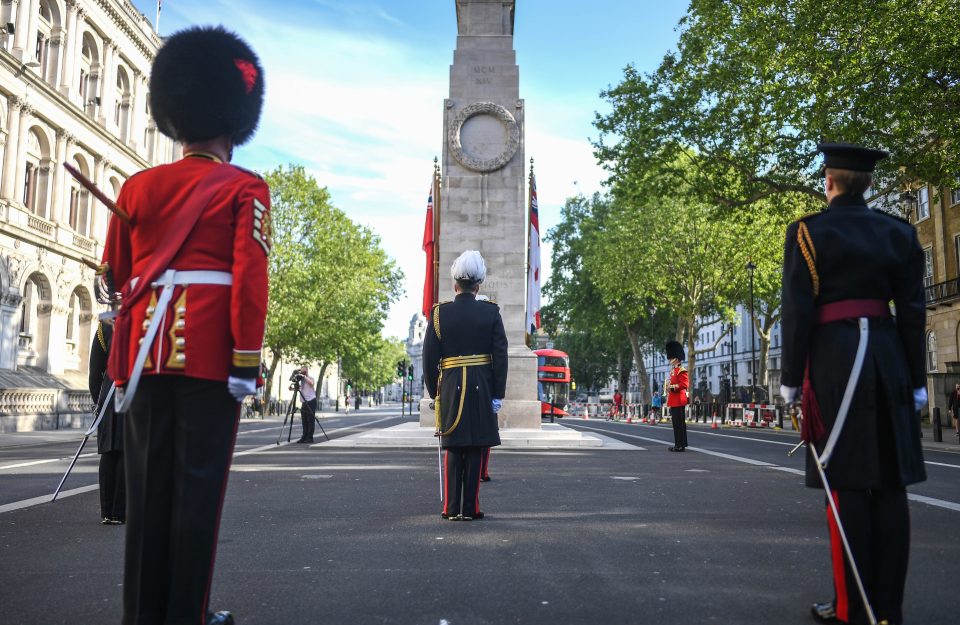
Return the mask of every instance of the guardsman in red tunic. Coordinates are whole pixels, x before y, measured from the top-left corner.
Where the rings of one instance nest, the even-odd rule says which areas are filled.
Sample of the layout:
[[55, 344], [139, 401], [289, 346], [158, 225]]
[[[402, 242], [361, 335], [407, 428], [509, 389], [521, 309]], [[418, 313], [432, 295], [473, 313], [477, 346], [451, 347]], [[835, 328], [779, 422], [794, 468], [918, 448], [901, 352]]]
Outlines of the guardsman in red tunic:
[[666, 355], [672, 366], [669, 382], [667, 386], [667, 404], [671, 417], [674, 435], [675, 445], [668, 448], [669, 451], [684, 452], [687, 446], [687, 435], [684, 411], [688, 401], [687, 391], [689, 384], [688, 372], [680, 363], [686, 358], [682, 345], [676, 341], [669, 341], [665, 347]]
[[136, 174], [123, 185], [117, 205], [130, 216], [129, 223], [111, 220], [103, 259], [120, 291], [121, 309], [117, 318], [109, 369], [118, 386], [118, 407], [129, 410], [125, 434], [128, 509], [124, 577], [124, 625], [178, 623], [200, 625], [234, 623], [229, 612], [207, 612], [219, 523], [239, 417], [240, 400], [255, 393], [265, 323], [270, 240], [269, 189], [261, 177], [228, 164], [234, 147], [248, 140], [255, 131], [263, 101], [263, 73], [256, 55], [241, 39], [220, 27], [186, 29], [169, 37], [154, 59], [150, 83], [151, 111], [161, 132], [183, 144], [183, 159]]

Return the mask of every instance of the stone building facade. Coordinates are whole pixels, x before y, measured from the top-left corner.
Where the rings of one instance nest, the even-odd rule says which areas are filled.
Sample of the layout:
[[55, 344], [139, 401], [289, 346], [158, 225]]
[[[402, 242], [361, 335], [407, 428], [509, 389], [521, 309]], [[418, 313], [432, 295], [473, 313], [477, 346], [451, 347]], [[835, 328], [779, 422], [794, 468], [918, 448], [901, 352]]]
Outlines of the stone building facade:
[[910, 192], [916, 197], [910, 218], [916, 226], [925, 258], [924, 284], [927, 307], [927, 321], [925, 339], [926, 363], [928, 375], [928, 390], [931, 408], [940, 408], [943, 424], [947, 424], [946, 409], [947, 394], [960, 379], [960, 179], [955, 186], [939, 188], [925, 185]]
[[0, 0], [0, 239], [0, 374], [24, 370], [81, 380], [86, 372], [88, 352], [99, 309], [92, 292], [94, 273], [82, 260], [100, 261], [110, 213], [66, 172], [62, 163], [73, 164], [109, 196], [115, 198], [123, 182], [134, 173], [151, 166], [172, 161], [179, 156], [179, 146], [159, 133], [149, 113], [148, 71], [161, 42], [149, 21], [127, 0]]

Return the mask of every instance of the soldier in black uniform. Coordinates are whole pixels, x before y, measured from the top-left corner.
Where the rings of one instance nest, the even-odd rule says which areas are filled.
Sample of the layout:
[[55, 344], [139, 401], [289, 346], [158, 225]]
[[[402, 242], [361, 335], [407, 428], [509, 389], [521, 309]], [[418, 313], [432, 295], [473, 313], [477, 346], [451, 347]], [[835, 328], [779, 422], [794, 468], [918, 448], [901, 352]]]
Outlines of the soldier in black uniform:
[[109, 392], [114, 383], [106, 373], [108, 356], [112, 337], [112, 323], [100, 321], [90, 351], [88, 372], [88, 384], [91, 395], [94, 399], [97, 415], [102, 410], [103, 416], [97, 429], [97, 450], [100, 455], [99, 470], [99, 483], [102, 525], [124, 525], [126, 515], [125, 478], [123, 444], [123, 415], [115, 412], [113, 399]]
[[[925, 314], [922, 274], [923, 257], [915, 229], [909, 223], [868, 207], [862, 194], [871, 186], [873, 166], [887, 153], [848, 144], [820, 144], [824, 157], [825, 190], [829, 205], [825, 211], [799, 219], [787, 228], [783, 272], [783, 361], [781, 393], [790, 403], [803, 385], [804, 438], [822, 455], [836, 421], [862, 336], [867, 338], [863, 363], [848, 412], [825, 471], [847, 537], [869, 601], [879, 623], [902, 623], [902, 604], [909, 552], [909, 517], [905, 486], [925, 480], [917, 411], [926, 401], [923, 341]], [[838, 528], [828, 508], [835, 591], [834, 601], [812, 605], [813, 617], [822, 622], [868, 623], [868, 618], [840, 540]], [[821, 487], [812, 452], [807, 457], [807, 486]]]
[[486, 274], [485, 262], [479, 252], [468, 249], [453, 263], [451, 274], [455, 282], [456, 300], [433, 306], [431, 318], [432, 327], [426, 333], [423, 349], [425, 385], [436, 406], [437, 433], [445, 450], [443, 465], [444, 491], [444, 506], [441, 518], [453, 520], [471, 520], [483, 518], [479, 502], [479, 487], [481, 476], [481, 462], [483, 450], [500, 444], [497, 416], [505, 391], [508, 365], [506, 336], [499, 308], [490, 301], [478, 301], [476, 294]]

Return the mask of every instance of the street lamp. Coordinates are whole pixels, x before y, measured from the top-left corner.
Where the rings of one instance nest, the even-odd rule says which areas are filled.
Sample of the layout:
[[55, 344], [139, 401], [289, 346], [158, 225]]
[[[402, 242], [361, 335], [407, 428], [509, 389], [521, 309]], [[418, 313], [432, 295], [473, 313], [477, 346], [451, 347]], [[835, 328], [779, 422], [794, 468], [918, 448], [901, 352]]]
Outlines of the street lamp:
[[909, 190], [909, 189], [899, 194], [899, 201], [901, 213], [908, 221], [912, 221], [914, 213], [918, 205], [918, 197]]
[[746, 268], [749, 272], [750, 282], [750, 315], [751, 337], [751, 350], [752, 354], [751, 361], [751, 403], [756, 403], [756, 396], [755, 392], [757, 377], [756, 349], [755, 340], [754, 300], [754, 272], [757, 266], [749, 259]]
[[730, 402], [735, 403], [737, 401], [735, 392], [736, 386], [736, 366], [734, 358], [735, 344], [734, 339], [736, 326], [732, 321], [730, 324], [730, 383], [730, 395], [731, 397]]

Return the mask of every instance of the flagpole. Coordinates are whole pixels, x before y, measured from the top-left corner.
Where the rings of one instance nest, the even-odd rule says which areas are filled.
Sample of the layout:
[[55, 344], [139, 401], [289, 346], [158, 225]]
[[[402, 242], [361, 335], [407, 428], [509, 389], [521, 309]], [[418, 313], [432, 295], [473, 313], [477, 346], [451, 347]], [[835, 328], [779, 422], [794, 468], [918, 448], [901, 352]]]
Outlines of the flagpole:
[[436, 155], [434, 161], [434, 205], [433, 228], [434, 263], [433, 270], [434, 274], [433, 293], [433, 303], [439, 303], [439, 267], [440, 263], [439, 256], [440, 248], [439, 244], [440, 226], [441, 202], [441, 175], [440, 168]]
[[530, 168], [528, 178], [528, 203], [527, 226], [527, 241], [526, 266], [526, 288], [524, 326], [525, 324], [525, 336], [528, 347], [532, 349], [533, 336], [530, 332], [529, 322], [530, 274], [530, 252], [532, 241], [531, 225], [532, 209], [532, 189], [534, 170], [534, 158], [530, 157]]
[[159, 24], [161, 9], [162, 0], [158, 0], [157, 5], [156, 13], [155, 28], [155, 34], [159, 35]]

